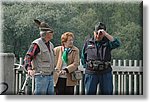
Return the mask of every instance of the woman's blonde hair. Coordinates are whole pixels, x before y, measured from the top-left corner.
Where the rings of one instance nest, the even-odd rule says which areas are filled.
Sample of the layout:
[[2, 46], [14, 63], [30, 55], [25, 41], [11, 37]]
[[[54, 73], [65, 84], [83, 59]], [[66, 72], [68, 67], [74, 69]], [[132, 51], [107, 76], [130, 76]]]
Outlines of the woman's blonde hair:
[[64, 32], [66, 33], [62, 34], [61, 39], [61, 44], [63, 45], [64, 42], [67, 42], [69, 36], [73, 38], [74, 40], [74, 34], [71, 32]]

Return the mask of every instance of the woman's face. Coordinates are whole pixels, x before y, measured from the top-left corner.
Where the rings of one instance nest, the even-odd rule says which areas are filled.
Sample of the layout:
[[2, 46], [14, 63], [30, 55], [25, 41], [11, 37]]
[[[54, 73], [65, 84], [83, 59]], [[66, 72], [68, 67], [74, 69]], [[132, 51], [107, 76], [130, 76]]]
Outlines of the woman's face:
[[64, 42], [64, 46], [67, 48], [71, 48], [73, 45], [73, 41], [74, 43], [73, 37], [69, 36], [68, 37], [68, 38], [66, 42]]

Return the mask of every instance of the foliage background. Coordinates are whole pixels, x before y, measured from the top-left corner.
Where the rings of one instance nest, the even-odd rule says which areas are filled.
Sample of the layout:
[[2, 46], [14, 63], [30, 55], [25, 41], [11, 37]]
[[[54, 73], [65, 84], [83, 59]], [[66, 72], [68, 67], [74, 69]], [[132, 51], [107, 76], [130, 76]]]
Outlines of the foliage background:
[[128, 3], [121, 2], [117, 3], [102, 3], [98, 2], [90, 3], [59, 3], [39, 2], [29, 3], [31, 2], [26, 3], [16, 2], [2, 2], [3, 18], [3, 41], [2, 45], [5, 53], [14, 53], [17, 58], [24, 57], [30, 45], [33, 40], [39, 37], [39, 31], [32, 19], [36, 18], [46, 22], [53, 27], [54, 31], [54, 38], [52, 41], [55, 47], [56, 46], [60, 45], [60, 36], [65, 32], [70, 31], [75, 34], [75, 44], [81, 51], [83, 44], [85, 38], [89, 35], [93, 35], [94, 25], [99, 21], [100, 21], [106, 24], [108, 33], [115, 37], [118, 37], [122, 43], [120, 47], [112, 51], [112, 59], [120, 59], [143, 60], [143, 3], [140, 2]]

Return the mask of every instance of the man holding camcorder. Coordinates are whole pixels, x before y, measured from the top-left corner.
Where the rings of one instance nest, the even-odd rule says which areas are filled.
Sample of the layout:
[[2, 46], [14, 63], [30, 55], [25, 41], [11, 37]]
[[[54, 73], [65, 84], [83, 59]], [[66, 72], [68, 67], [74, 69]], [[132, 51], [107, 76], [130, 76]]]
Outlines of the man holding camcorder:
[[83, 65], [85, 69], [85, 78], [84, 83], [85, 81], [85, 86], [86, 94], [89, 95], [95, 95], [97, 90], [97, 86], [99, 83], [100, 87], [99, 91], [100, 89], [101, 94], [106, 95], [111, 95], [113, 91], [112, 73], [111, 62], [110, 64], [111, 58], [111, 53], [112, 49], [114, 49], [120, 46], [120, 41], [116, 38], [113, 37], [106, 32], [106, 27], [103, 23], [99, 22], [95, 26], [94, 36], [86, 41], [83, 46], [81, 60]]

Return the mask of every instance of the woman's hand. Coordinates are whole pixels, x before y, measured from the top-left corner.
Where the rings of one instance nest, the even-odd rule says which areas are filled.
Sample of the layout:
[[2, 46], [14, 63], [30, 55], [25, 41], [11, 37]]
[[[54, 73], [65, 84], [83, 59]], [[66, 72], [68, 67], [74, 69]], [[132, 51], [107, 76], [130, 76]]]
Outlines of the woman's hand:
[[61, 70], [60, 73], [60, 75], [66, 75], [66, 71], [65, 70]]

